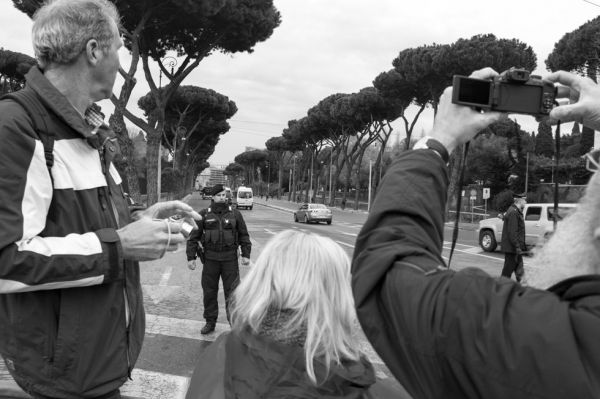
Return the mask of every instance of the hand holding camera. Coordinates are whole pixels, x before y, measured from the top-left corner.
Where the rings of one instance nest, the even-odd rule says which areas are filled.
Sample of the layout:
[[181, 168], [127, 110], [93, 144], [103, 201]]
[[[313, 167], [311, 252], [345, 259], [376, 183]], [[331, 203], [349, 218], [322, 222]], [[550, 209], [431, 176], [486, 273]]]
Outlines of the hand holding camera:
[[585, 126], [595, 130], [600, 130], [600, 86], [589, 78], [580, 76], [569, 72], [559, 71], [546, 76], [548, 81], [561, 84], [557, 89], [557, 98], [563, 98], [568, 99], [570, 103], [556, 107], [550, 113], [550, 123], [554, 123], [559, 120], [563, 122], [575, 121], [581, 123]]
[[[427, 135], [442, 143], [450, 154], [456, 146], [466, 142], [473, 138], [476, 134], [487, 126], [503, 117], [503, 113], [490, 111], [484, 112], [477, 111], [471, 107], [467, 107], [455, 104], [451, 101], [453, 96], [453, 87], [448, 87], [441, 96], [438, 105], [438, 110], [434, 122], [433, 130]], [[490, 68], [486, 68], [472, 73], [470, 78], [490, 80], [499, 74]]]
[[137, 220], [117, 230], [121, 243], [124, 258], [141, 261], [159, 259], [168, 251], [176, 251], [182, 243], [186, 241], [193, 229], [197, 227], [195, 220], [201, 220], [201, 216], [188, 205], [180, 201], [169, 201], [155, 204], [147, 209], [137, 213]]

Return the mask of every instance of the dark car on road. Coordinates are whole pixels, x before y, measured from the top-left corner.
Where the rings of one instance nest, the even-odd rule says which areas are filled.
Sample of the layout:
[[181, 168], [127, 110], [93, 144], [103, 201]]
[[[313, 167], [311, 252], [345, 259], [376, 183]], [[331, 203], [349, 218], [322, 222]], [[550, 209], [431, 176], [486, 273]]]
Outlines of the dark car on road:
[[326, 206], [323, 204], [304, 203], [294, 214], [294, 221], [298, 222], [302, 221], [306, 223], [315, 222], [326, 222], [328, 225], [332, 223], [332, 211]]

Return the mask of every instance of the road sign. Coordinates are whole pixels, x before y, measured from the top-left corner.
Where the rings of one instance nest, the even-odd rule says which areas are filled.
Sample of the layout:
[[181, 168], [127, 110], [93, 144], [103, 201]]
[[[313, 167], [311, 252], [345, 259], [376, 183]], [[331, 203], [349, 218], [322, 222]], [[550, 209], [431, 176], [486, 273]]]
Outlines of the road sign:
[[472, 195], [470, 198], [471, 201], [475, 201], [476, 200], [476, 196]]
[[483, 193], [482, 198], [485, 199], [489, 199], [490, 197], [490, 188], [483, 188]]

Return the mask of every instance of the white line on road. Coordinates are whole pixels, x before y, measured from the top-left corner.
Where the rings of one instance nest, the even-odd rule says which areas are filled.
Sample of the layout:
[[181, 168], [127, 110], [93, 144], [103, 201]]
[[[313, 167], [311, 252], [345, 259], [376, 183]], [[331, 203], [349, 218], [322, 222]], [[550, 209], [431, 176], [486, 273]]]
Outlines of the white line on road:
[[166, 287], [172, 273], [173, 268], [171, 267], [173, 266], [168, 266], [166, 270], [163, 273], [160, 280], [159, 285], [161, 287]]
[[336, 240], [336, 242], [342, 245], [352, 248], [354, 248], [354, 245], [350, 244], [340, 241]]
[[355, 233], [339, 232], [342, 234], [355, 237], [358, 235]]
[[[456, 249], [455, 247], [454, 251], [456, 252], [460, 252], [467, 253], [471, 255], [474, 255], [490, 259], [496, 261], [504, 261], [501, 259], [499, 259], [495, 257], [484, 255], [483, 255], [479, 253], [473, 253], [472, 250], [466, 250]], [[449, 250], [450, 250], [450, 247], [449, 246], [445, 246], [442, 248]]]
[[263, 230], [272, 235], [274, 235], [277, 233], [275, 232], [274, 232], [268, 229], [265, 229]]
[[[200, 331], [204, 323], [203, 321], [172, 318], [164, 316], [152, 315], [146, 314], [146, 334], [156, 334], [175, 337], [205, 341], [214, 341], [222, 332], [230, 331], [230, 326], [226, 323], [217, 323], [215, 332], [203, 336]], [[381, 360], [367, 342], [361, 342], [361, 349], [372, 363], [382, 364]]]
[[167, 374], [139, 369], [134, 369], [132, 373], [131, 380], [120, 388], [122, 396], [137, 398], [154, 399], [161, 399], [165, 398], [182, 399], [185, 397], [189, 384], [189, 378], [181, 376]]

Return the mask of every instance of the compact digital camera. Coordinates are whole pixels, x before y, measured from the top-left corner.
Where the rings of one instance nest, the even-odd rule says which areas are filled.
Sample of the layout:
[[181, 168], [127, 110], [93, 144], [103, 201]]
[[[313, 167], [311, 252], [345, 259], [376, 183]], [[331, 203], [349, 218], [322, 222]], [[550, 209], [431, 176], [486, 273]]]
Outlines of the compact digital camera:
[[452, 103], [471, 106], [477, 109], [488, 110], [510, 113], [526, 114], [536, 116], [547, 116], [554, 106], [556, 94], [556, 87], [550, 82], [542, 80], [540, 76], [531, 75], [529, 71], [522, 69], [511, 68], [491, 80], [479, 79], [456, 75], [453, 78], [453, 90]]

